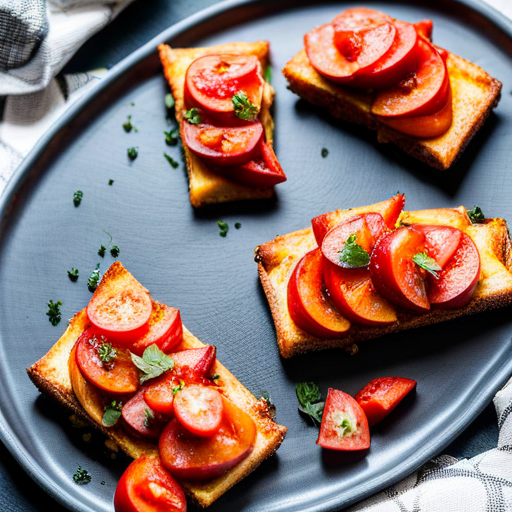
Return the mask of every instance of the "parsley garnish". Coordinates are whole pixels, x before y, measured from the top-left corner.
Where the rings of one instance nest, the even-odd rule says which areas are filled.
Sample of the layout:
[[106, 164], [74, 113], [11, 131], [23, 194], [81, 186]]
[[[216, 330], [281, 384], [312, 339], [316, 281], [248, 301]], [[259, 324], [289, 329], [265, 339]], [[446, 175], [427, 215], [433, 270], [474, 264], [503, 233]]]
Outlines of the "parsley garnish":
[[137, 158], [138, 154], [138, 147], [131, 147], [127, 149], [127, 153], [128, 157], [131, 161], [133, 161]]
[[228, 232], [229, 228], [228, 224], [224, 222], [219, 220], [217, 223], [220, 229], [219, 235], [222, 237], [226, 237]]
[[179, 391], [183, 389], [185, 387], [185, 383], [184, 381], [180, 379], [179, 385], [173, 388], [172, 392], [173, 394], [173, 396]]
[[321, 156], [324, 158], [328, 156], [329, 152], [327, 148], [322, 148], [321, 152]]
[[349, 420], [345, 418], [338, 427], [338, 428], [343, 429], [342, 437], [352, 432], [353, 430], [352, 426]]
[[236, 222], [235, 224], [235, 228], [238, 229], [240, 229], [242, 225], [240, 222]]
[[339, 253], [339, 261], [349, 267], [362, 267], [368, 265], [370, 260], [370, 257], [367, 251], [363, 249], [360, 245], [356, 243], [357, 238], [357, 234], [353, 232], [348, 238], [343, 247]]
[[179, 165], [180, 164], [176, 161], [170, 156], [164, 152], [163, 154], [164, 156], [172, 167], [175, 168], [177, 168]]
[[74, 206], [77, 207], [81, 204], [81, 201], [83, 197], [83, 191], [79, 190], [78, 190], [74, 192], [73, 199]]
[[197, 108], [192, 108], [184, 112], [184, 116], [185, 120], [191, 124], [200, 124], [202, 121], [200, 115], [199, 109]]
[[130, 352], [133, 363], [144, 373], [140, 378], [140, 382], [141, 384], [150, 379], [158, 376], [174, 367], [174, 360], [159, 349], [156, 344], [152, 344], [144, 350], [142, 357], [140, 357]]
[[78, 468], [73, 477], [74, 482], [79, 485], [83, 485], [88, 484], [91, 480], [91, 476], [86, 469], [82, 469], [79, 465]]
[[173, 93], [167, 93], [164, 98], [165, 107], [170, 110], [171, 109], [173, 109], [175, 105], [175, 100], [172, 94]]
[[438, 272], [442, 270], [441, 266], [432, 258], [425, 253], [417, 253], [412, 257], [413, 262], [422, 268], [426, 270], [431, 274], [437, 279], [439, 278]]
[[138, 130], [131, 122], [132, 115], [128, 115], [127, 121], [123, 124], [124, 131], [125, 130], [128, 134], [132, 129], [136, 132], [138, 132]]
[[62, 306], [62, 302], [58, 300], [55, 304], [51, 299], [47, 304], [48, 308], [48, 312], [46, 314], [49, 318], [50, 323], [54, 326], [58, 325], [61, 319], [61, 313], [59, 308]]
[[480, 223], [484, 221], [485, 217], [482, 211], [482, 209], [478, 206], [474, 206], [472, 210], [467, 211], [467, 213], [472, 223]]
[[98, 347], [98, 355], [101, 362], [108, 365], [117, 357], [117, 353], [115, 348], [110, 343], [104, 342]]
[[113, 179], [109, 179], [108, 185], [110, 186], [113, 185], [114, 181]]
[[102, 422], [104, 426], [110, 427], [115, 425], [121, 416], [122, 412], [122, 408], [123, 404], [120, 402], [112, 401], [111, 404], [105, 406], [104, 415], [103, 413]]
[[92, 271], [88, 279], [87, 283], [89, 291], [94, 292], [96, 289], [100, 280], [100, 270], [99, 272], [100, 263], [97, 263], [96, 269]]
[[98, 255], [102, 257], [104, 257], [106, 252], [106, 248], [105, 245], [101, 244], [100, 249], [98, 251]]
[[247, 95], [244, 91], [239, 91], [233, 96], [232, 101], [236, 116], [243, 120], [250, 121], [254, 120], [259, 112], [259, 108], [256, 104], [251, 103]]
[[167, 145], [172, 146], [174, 146], [178, 144], [179, 129], [180, 128], [176, 127], [174, 128], [168, 132], [163, 132], [166, 137], [165, 141]]
[[318, 385], [312, 382], [304, 382], [296, 384], [296, 393], [299, 403], [298, 410], [310, 416], [314, 423], [321, 423], [325, 402], [321, 401], [322, 397]]
[[112, 257], [116, 258], [119, 256], [120, 252], [119, 246], [115, 245], [110, 249], [110, 253]]
[[79, 271], [73, 267], [72, 268], [72, 269], [67, 271], [69, 279], [73, 282], [76, 282], [79, 276]]
[[216, 373], [214, 374], [210, 377], [210, 379], [215, 381], [216, 380], [220, 378], [220, 375]]

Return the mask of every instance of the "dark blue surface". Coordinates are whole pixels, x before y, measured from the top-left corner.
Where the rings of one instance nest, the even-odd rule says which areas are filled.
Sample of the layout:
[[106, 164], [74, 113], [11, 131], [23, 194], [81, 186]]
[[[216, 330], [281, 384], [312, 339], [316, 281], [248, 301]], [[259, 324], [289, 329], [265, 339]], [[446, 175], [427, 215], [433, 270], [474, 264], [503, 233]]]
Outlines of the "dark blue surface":
[[[213, 4], [214, 2], [201, 0], [194, 2], [183, 0], [161, 1], [144, 1], [140, 0], [130, 6], [109, 26], [88, 42], [67, 67], [68, 72], [79, 71], [104, 66], [111, 66], [172, 24], [202, 8]], [[0, 510], [8, 512], [15, 511], [37, 512], [48, 509], [59, 512], [65, 510], [39, 488], [18, 465], [2, 444], [0, 450]], [[497, 430], [493, 406], [489, 405], [467, 430], [442, 452], [459, 457], [469, 457], [494, 446], [497, 440]], [[52, 415], [52, 406], [39, 402], [36, 406], [41, 408], [43, 414]], [[306, 116], [311, 114], [306, 111]]]

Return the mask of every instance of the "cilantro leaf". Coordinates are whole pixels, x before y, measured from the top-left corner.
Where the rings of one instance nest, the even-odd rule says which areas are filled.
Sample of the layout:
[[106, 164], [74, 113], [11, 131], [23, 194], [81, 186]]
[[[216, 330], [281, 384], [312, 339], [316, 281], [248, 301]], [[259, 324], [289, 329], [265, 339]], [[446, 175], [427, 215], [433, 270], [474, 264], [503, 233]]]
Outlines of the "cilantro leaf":
[[239, 91], [232, 97], [232, 101], [234, 108], [236, 116], [243, 120], [250, 121], [254, 120], [259, 112], [259, 107], [250, 101], [247, 95], [244, 91]]
[[69, 270], [67, 271], [69, 279], [74, 282], [76, 282], [79, 276], [79, 270], [72, 267], [71, 270]]
[[61, 314], [60, 307], [63, 303], [61, 301], [57, 301], [55, 304], [51, 299], [47, 304], [48, 308], [48, 312], [46, 314], [49, 318], [50, 323], [54, 326], [58, 325], [61, 319]]
[[467, 213], [472, 223], [480, 223], [484, 221], [485, 217], [481, 208], [480, 207], [475, 205], [471, 210], [467, 211]]
[[339, 260], [341, 263], [345, 263], [347, 267], [362, 267], [368, 265], [370, 260], [370, 256], [366, 250], [356, 243], [357, 239], [357, 234], [353, 232], [348, 238], [343, 247], [339, 253]]
[[102, 422], [104, 426], [110, 427], [115, 425], [121, 416], [122, 412], [122, 408], [123, 404], [120, 402], [112, 401], [111, 404], [105, 406], [104, 415], [103, 413]]
[[413, 262], [422, 268], [426, 270], [437, 279], [439, 278], [438, 272], [442, 270], [441, 266], [434, 259], [430, 257], [425, 253], [417, 253], [412, 257]]
[[298, 409], [303, 413], [308, 415], [312, 420], [314, 424], [321, 423], [325, 402], [321, 401], [322, 397], [318, 385], [312, 382], [302, 382], [297, 384], [296, 385], [296, 393], [299, 403]]
[[142, 373], [140, 380], [141, 384], [152, 378], [154, 378], [162, 374], [166, 371], [171, 370], [174, 366], [174, 360], [159, 349], [156, 344], [152, 344], [144, 350], [142, 357], [136, 355], [132, 353], [130, 353], [133, 362]]
[[184, 112], [184, 116], [185, 120], [191, 124], [199, 124], [202, 122], [199, 109], [197, 108], [192, 108]]

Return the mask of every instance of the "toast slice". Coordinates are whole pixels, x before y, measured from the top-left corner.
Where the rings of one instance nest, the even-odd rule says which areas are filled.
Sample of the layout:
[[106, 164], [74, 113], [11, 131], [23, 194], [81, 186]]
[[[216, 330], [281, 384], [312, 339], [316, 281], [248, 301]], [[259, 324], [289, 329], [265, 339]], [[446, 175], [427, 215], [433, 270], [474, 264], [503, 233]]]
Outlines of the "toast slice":
[[[459, 228], [471, 237], [480, 252], [481, 271], [476, 290], [470, 302], [464, 308], [448, 309], [435, 309], [419, 315], [397, 308], [398, 322], [385, 327], [375, 327], [352, 323], [350, 328], [343, 336], [333, 339], [323, 339], [312, 336], [301, 329], [293, 322], [288, 311], [287, 298], [287, 289], [289, 280], [296, 265], [305, 254], [318, 246], [311, 227], [280, 236], [255, 248], [255, 255], [260, 279], [267, 298], [275, 325], [278, 345], [281, 355], [285, 358], [315, 350], [321, 350], [331, 348], [342, 348], [352, 353], [358, 352], [357, 342], [378, 337], [390, 333], [423, 326], [494, 308], [512, 304], [512, 245], [505, 220], [497, 218], [487, 219], [481, 223], [474, 224], [470, 221], [465, 208], [462, 206], [456, 209], [443, 209], [402, 212], [399, 221], [403, 224], [439, 224]], [[377, 204], [345, 210], [337, 210], [328, 214], [340, 222], [359, 214], [378, 211], [383, 202]]]
[[317, 72], [310, 63], [305, 50], [302, 50], [285, 65], [282, 71], [289, 84], [289, 89], [305, 100], [319, 107], [326, 108], [332, 116], [348, 122], [359, 124], [377, 132], [377, 140], [381, 143], [391, 142], [413, 157], [436, 169], [445, 170], [451, 167], [497, 105], [500, 98], [502, 84], [478, 66], [449, 52], [446, 62], [452, 90], [453, 119], [451, 127], [441, 136], [429, 139], [422, 139], [403, 134], [380, 122], [371, 112], [373, 94], [369, 91], [361, 91], [350, 89], [328, 81]]
[[[254, 55], [259, 58], [263, 71], [269, 66], [269, 44], [266, 40], [253, 43], [239, 42], [199, 48], [174, 49], [164, 44], [159, 45], [158, 50], [163, 67], [164, 75], [170, 85], [175, 101], [175, 111], [176, 119], [181, 127], [184, 121], [183, 117], [184, 103], [184, 86], [187, 69], [194, 60], [205, 55], [227, 53]], [[243, 200], [271, 198], [275, 196], [275, 187], [250, 187], [236, 183], [210, 170], [204, 162], [183, 145], [186, 161], [189, 180], [190, 201], [193, 207], [199, 207], [211, 204]], [[266, 140], [272, 142], [274, 125], [270, 110], [274, 98], [275, 92], [271, 85], [265, 80], [261, 108], [258, 118], [264, 126]]]
[[[68, 371], [68, 363], [75, 360], [69, 357], [80, 334], [90, 325], [85, 308], [74, 315], [63, 335], [44, 356], [27, 370], [30, 378], [41, 392], [72, 411], [110, 438], [132, 458], [138, 458], [144, 455], [151, 456], [158, 456], [158, 444], [130, 435], [119, 426], [106, 427], [101, 424], [106, 400], [79, 372]], [[275, 452], [285, 437], [286, 427], [278, 424], [272, 419], [272, 412], [264, 399], [257, 400], [222, 364], [216, 361], [213, 371], [219, 375], [218, 383], [223, 394], [232, 402], [251, 416], [257, 425], [257, 435], [255, 445], [249, 456], [222, 476], [208, 481], [200, 482], [179, 481], [185, 492], [202, 507], [208, 506], [235, 484], [251, 472], [264, 460]], [[173, 351], [201, 347], [205, 345], [183, 327], [183, 341]], [[129, 273], [119, 262], [115, 262], [102, 278], [103, 285], [114, 282], [120, 274]]]

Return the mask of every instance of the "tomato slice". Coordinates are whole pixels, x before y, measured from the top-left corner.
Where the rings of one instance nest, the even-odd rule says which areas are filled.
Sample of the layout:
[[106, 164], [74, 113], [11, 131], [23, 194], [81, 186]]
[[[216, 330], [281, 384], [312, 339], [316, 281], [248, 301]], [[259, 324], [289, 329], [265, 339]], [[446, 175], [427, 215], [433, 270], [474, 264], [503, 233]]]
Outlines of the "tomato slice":
[[431, 19], [426, 19], [419, 22], [414, 23], [413, 25], [418, 34], [419, 34], [429, 40], [433, 39], [432, 38], [433, 27], [433, 23]]
[[258, 157], [244, 164], [233, 167], [220, 167], [213, 169], [217, 172], [227, 177], [237, 183], [253, 187], [261, 187], [274, 186], [287, 180], [286, 176], [279, 163], [273, 149], [272, 145], [268, 142], [262, 141], [261, 146], [261, 155]]
[[131, 350], [136, 354], [141, 356], [145, 349], [155, 343], [163, 352], [168, 353], [182, 341], [183, 335], [183, 326], [179, 310], [153, 300], [153, 307], [151, 316], [148, 325], [148, 330], [143, 336], [133, 343]]
[[409, 393], [416, 387], [417, 382], [411, 379], [396, 377], [387, 377], [374, 379], [356, 394], [355, 398], [362, 408], [366, 415], [369, 425], [372, 426], [376, 424], [386, 417], [403, 399]]
[[187, 70], [185, 81], [185, 102], [188, 109], [194, 107], [203, 109], [215, 122], [214, 124], [225, 124], [230, 125], [247, 123], [237, 118], [234, 112], [233, 96], [240, 91], [245, 92], [250, 102], [260, 108], [263, 94], [263, 80], [261, 74], [261, 66], [258, 58], [253, 55], [229, 54], [209, 55], [198, 58], [191, 64]]
[[111, 266], [98, 286], [87, 306], [87, 315], [90, 322], [105, 335], [108, 339], [124, 345], [129, 345], [137, 338], [143, 335], [147, 328], [152, 312], [152, 302], [149, 292], [125, 269], [118, 266]]
[[304, 256], [295, 267], [288, 284], [287, 297], [288, 311], [294, 323], [309, 334], [322, 338], [338, 337], [350, 329], [350, 322], [334, 308], [325, 289], [323, 281], [323, 271], [322, 254], [320, 248], [315, 248]]
[[370, 446], [370, 433], [367, 419], [361, 407], [356, 400], [349, 395], [341, 391], [329, 388], [326, 400], [317, 444], [327, 449], [347, 451], [355, 451], [368, 449]]
[[257, 121], [238, 127], [218, 127], [207, 124], [194, 125], [187, 122], [182, 123], [182, 133], [186, 146], [195, 154], [203, 160], [211, 165], [223, 167], [243, 164], [257, 157], [261, 151], [261, 143], [263, 136], [263, 127], [261, 122]]
[[182, 488], [176, 481], [163, 467], [158, 457], [142, 456], [131, 463], [122, 475], [117, 485], [114, 497], [114, 508], [116, 512], [187, 512], [186, 498]]
[[214, 388], [196, 384], [192, 384], [178, 391], [174, 400], [174, 412], [181, 425], [194, 434], [203, 437], [209, 437], [216, 433], [219, 429], [223, 415], [223, 404], [222, 395]]
[[144, 387], [122, 406], [122, 417], [129, 432], [133, 434], [151, 439], [155, 439], [159, 437], [167, 422], [168, 418], [151, 409], [144, 399]]
[[367, 8], [358, 7], [347, 9], [338, 15], [337, 15], [331, 23], [340, 30], [356, 30], [371, 29], [393, 21], [391, 17], [380, 11]]
[[174, 361], [173, 373], [185, 379], [192, 381], [200, 382], [204, 379], [211, 379], [213, 369], [216, 359], [216, 347], [212, 345], [205, 345], [204, 347], [189, 349], [170, 354]]
[[379, 92], [375, 98], [371, 108], [372, 114], [383, 117], [414, 116], [423, 116], [432, 114], [440, 110], [446, 103], [450, 86], [450, 82], [445, 63], [435, 47], [428, 41], [421, 37], [418, 40], [418, 66], [414, 73], [392, 87]]
[[448, 262], [452, 257], [459, 246], [462, 238], [463, 232], [459, 229], [449, 226], [412, 224], [411, 228], [422, 233], [425, 237], [425, 249], [428, 255], [433, 258], [443, 269]]
[[224, 413], [219, 430], [210, 437], [201, 437], [193, 434], [183, 427], [179, 421], [175, 418], [168, 424], [160, 436], [159, 445], [160, 455], [164, 466], [170, 473], [178, 478], [186, 480], [206, 480], [220, 476], [236, 465], [248, 456], [255, 443], [257, 431], [255, 423], [251, 416], [223, 397]]
[[98, 388], [109, 393], [124, 394], [136, 392], [139, 386], [139, 373], [131, 358], [128, 350], [111, 343], [98, 331], [93, 328], [87, 328], [78, 338], [76, 346], [76, 362], [81, 373], [88, 381]]
[[430, 309], [430, 305], [427, 296], [425, 281], [425, 270], [421, 269], [413, 260], [414, 254], [425, 252], [425, 236], [420, 232], [408, 227], [402, 227], [382, 237], [376, 244], [372, 252], [369, 268], [372, 282], [379, 293], [389, 300], [393, 304], [417, 312], [424, 312]]
[[168, 417], [173, 417], [174, 413], [174, 397], [177, 391], [182, 385], [183, 379], [178, 376], [172, 371], [167, 371], [162, 375], [150, 381], [144, 388], [144, 400], [152, 410]]

